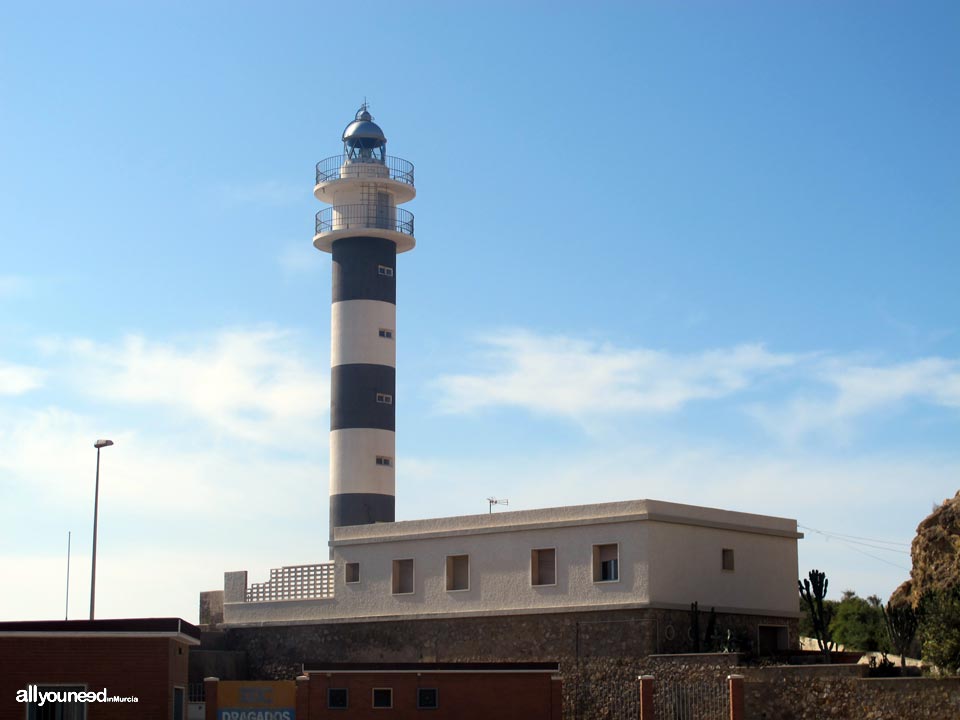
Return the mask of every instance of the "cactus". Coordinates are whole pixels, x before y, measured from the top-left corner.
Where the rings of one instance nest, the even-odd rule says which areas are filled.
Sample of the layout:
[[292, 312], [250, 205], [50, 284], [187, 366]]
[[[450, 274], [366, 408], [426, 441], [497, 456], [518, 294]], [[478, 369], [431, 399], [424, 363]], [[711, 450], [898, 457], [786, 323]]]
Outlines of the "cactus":
[[809, 572], [809, 579], [798, 580], [799, 592], [809, 611], [818, 645], [823, 654], [825, 663], [830, 663], [830, 654], [834, 645], [830, 637], [829, 626], [831, 618], [825, 609], [823, 602], [828, 590], [828, 581], [824, 573], [814, 569]]

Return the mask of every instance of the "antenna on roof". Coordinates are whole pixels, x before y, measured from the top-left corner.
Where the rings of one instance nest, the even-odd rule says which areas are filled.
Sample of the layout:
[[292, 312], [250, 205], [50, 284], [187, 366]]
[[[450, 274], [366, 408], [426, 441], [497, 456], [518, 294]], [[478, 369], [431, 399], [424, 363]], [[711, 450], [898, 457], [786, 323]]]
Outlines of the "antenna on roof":
[[487, 500], [489, 504], [489, 513], [492, 514], [492, 509], [493, 505], [509, 505], [509, 499], [498, 499], [494, 497], [488, 497]]

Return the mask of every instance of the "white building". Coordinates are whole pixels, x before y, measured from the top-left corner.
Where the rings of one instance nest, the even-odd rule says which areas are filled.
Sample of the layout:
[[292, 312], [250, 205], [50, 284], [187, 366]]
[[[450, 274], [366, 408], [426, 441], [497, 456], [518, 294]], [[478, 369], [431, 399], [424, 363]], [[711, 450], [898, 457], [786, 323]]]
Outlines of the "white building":
[[650, 608], [686, 611], [692, 602], [721, 613], [789, 618], [797, 617], [797, 526], [794, 520], [650, 500], [623, 502], [344, 527], [334, 530], [332, 563], [278, 569], [268, 582], [247, 586], [246, 572], [227, 573], [224, 601], [224, 622], [228, 625], [389, 620]]

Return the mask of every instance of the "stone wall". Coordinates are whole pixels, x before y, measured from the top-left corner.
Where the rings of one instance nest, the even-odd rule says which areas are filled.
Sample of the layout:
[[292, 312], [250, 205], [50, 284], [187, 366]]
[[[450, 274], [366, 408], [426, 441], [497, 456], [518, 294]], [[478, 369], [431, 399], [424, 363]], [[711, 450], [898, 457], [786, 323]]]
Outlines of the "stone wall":
[[[610, 659], [635, 671], [642, 660], [654, 654], [688, 652], [695, 648], [690, 631], [691, 613], [683, 610], [640, 609], [630, 610], [347, 623], [307, 624], [284, 626], [227, 628], [223, 650], [245, 652], [251, 679], [288, 679], [296, 676], [303, 662], [431, 662], [508, 661], [559, 661], [564, 672], [585, 661]], [[748, 651], [754, 645], [758, 624], [788, 624], [791, 647], [797, 647], [797, 621], [793, 619], [717, 614], [717, 631], [741, 637]], [[700, 635], [705, 632], [708, 614], [700, 612]]]
[[907, 678], [873, 679], [857, 676], [866, 670], [865, 666], [855, 666], [864, 670], [843, 673], [842, 666], [807, 666], [800, 668], [745, 668], [737, 672], [745, 676], [745, 720], [833, 720], [841, 717], [856, 720], [902, 720], [906, 718], [960, 718], [960, 678]]
[[673, 656], [652, 656], [642, 663], [643, 674], [653, 675], [657, 684], [683, 683], [726, 678], [730, 674], [744, 675], [744, 720], [893, 720], [960, 717], [960, 678], [937, 679], [916, 677], [885, 679], [871, 679], [867, 665], [818, 665], [758, 667], [741, 665], [736, 655], [677, 655]]

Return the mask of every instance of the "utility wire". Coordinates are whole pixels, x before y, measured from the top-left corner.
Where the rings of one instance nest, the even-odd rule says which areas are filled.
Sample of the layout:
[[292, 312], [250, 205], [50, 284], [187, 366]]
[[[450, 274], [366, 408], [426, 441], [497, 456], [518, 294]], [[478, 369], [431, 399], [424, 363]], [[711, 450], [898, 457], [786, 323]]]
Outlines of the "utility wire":
[[[808, 526], [800, 525], [799, 522], [797, 526], [825, 537], [827, 541], [834, 540], [851, 550], [858, 553], [905, 571], [910, 573], [910, 568], [908, 568], [886, 559], [875, 555], [860, 549], [853, 545], [858, 545], [900, 554], [909, 555], [909, 552], [904, 551], [849, 539], [846, 538], [858, 537], [823, 531]], [[873, 542], [886, 542], [888, 541], [873, 540]], [[901, 543], [891, 543], [889, 544], [904, 545]]]
[[898, 553], [910, 556], [910, 552], [892, 547], [885, 547], [888, 545], [900, 547], [910, 547], [909, 544], [891, 541], [880, 540], [824, 531], [811, 527], [798, 524], [799, 527], [821, 535], [825, 537], [852, 543], [885, 551]]
[[838, 541], [846, 545], [849, 549], [876, 560], [892, 566], [907, 572], [911, 572], [911, 568], [904, 567], [880, 557], [870, 554], [851, 545], [842, 540]]

